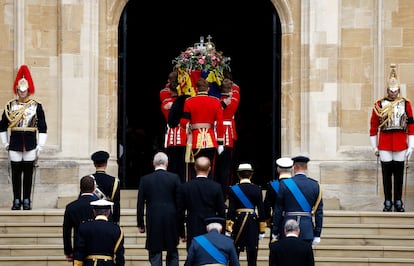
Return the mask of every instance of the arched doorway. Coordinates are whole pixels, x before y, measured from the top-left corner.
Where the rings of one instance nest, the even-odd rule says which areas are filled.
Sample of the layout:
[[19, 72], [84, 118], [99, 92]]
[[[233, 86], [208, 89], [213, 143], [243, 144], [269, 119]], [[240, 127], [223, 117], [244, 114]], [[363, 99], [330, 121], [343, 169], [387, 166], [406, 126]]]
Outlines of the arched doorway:
[[254, 183], [263, 185], [274, 177], [275, 171], [274, 161], [280, 154], [280, 76], [281, 30], [279, 18], [271, 1], [243, 2], [234, 0], [226, 1], [213, 0], [209, 2], [208, 7], [216, 7], [215, 11], [205, 9], [205, 5], [201, 2], [185, 0], [167, 2], [161, 6], [155, 1], [144, 8], [138, 1], [128, 1], [120, 21], [119, 32], [119, 93], [118, 140], [124, 152], [119, 162], [119, 175], [124, 188], [137, 188], [139, 181], [139, 177], [152, 171], [151, 159], [154, 153], [163, 148], [165, 122], [160, 111], [159, 92], [165, 85], [167, 76], [173, 66], [171, 61], [189, 46], [198, 41], [200, 36], [211, 35], [217, 48], [232, 59], [231, 65], [234, 80], [241, 88], [241, 98], [237, 120], [239, 138], [236, 149], [235, 165], [241, 162], [251, 162], [255, 169]]

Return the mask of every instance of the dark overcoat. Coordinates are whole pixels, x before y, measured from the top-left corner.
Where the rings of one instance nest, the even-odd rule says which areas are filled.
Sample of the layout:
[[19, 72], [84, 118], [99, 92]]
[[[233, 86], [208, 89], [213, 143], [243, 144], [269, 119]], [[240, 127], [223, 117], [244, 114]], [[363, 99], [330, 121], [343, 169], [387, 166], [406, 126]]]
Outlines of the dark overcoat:
[[289, 236], [277, 241], [270, 244], [269, 262], [269, 266], [315, 266], [312, 245], [294, 236]]
[[204, 218], [215, 217], [220, 217], [225, 218], [225, 205], [221, 185], [214, 180], [203, 177], [197, 177], [181, 185], [181, 191], [179, 195], [179, 211], [182, 217], [186, 211], [187, 246], [187, 251], [194, 236], [201, 235], [207, 233]]
[[73, 243], [76, 243], [76, 239], [79, 226], [83, 221], [94, 220], [95, 217], [93, 212], [93, 208], [89, 203], [97, 199], [91, 194], [82, 194], [75, 200], [67, 204], [65, 210], [62, 231], [63, 229], [63, 233], [64, 255], [73, 255], [72, 238], [72, 231], [73, 233]]
[[137, 211], [137, 226], [142, 227], [146, 226], [147, 237], [145, 246], [149, 251], [157, 252], [171, 250], [177, 247], [179, 240], [179, 234], [184, 231], [184, 226], [179, 224], [180, 220], [177, 211], [177, 196], [181, 182], [180, 177], [176, 174], [159, 168], [152, 173], [146, 175], [141, 178], [138, 192]]

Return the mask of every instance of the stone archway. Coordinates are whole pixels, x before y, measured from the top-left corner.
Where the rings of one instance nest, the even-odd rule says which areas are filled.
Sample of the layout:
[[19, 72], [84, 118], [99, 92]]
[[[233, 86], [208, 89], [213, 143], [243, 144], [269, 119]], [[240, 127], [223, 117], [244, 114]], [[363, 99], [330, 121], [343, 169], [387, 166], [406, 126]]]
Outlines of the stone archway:
[[[286, 152], [289, 152], [289, 147], [286, 140], [282, 139], [281, 143], [282, 147], [277, 147], [277, 156], [271, 146], [277, 146], [270, 143], [263, 143], [261, 137], [256, 136], [246, 135], [245, 138], [250, 140], [249, 142], [252, 146], [251, 148], [245, 151], [239, 160], [241, 161], [256, 160], [256, 158], [260, 158], [258, 162], [258, 172], [260, 175], [260, 168], [263, 167], [259, 164], [271, 166], [274, 165], [274, 157], [281, 155], [278, 153], [286, 154]], [[281, 21], [281, 34], [285, 34], [283, 38], [290, 38], [292, 33], [293, 26], [291, 20], [290, 9], [285, 1], [277, 1], [273, 3], [274, 7], [278, 8], [278, 12], [284, 12], [280, 17], [285, 19], [285, 21]], [[245, 82], [246, 86], [245, 92], [249, 91], [253, 92], [251, 94], [247, 94], [245, 99], [253, 99], [260, 93], [254, 92], [258, 88], [268, 88], [272, 87], [271, 82], [267, 84], [271, 85], [264, 85], [260, 83], [260, 79], [261, 73], [256, 76], [258, 77], [253, 77], [248, 81]], [[164, 84], [166, 75], [168, 72], [165, 67], [162, 74], [155, 78], [152, 76], [150, 77], [154, 82], [146, 87], [156, 90], [156, 94], [152, 92], [143, 97], [158, 97], [157, 93], [161, 89]], [[256, 125], [252, 126], [246, 125], [246, 131], [259, 131], [264, 129], [263, 125], [271, 122], [264, 120], [262, 120], [263, 116], [259, 113], [260, 119], [252, 118]], [[290, 112], [285, 109], [285, 105], [281, 103], [281, 113], [280, 117], [282, 117], [280, 130], [281, 134], [281, 138], [289, 139], [289, 136], [286, 136], [286, 126], [283, 121], [286, 121], [287, 113]], [[195, 33], [195, 36], [190, 36], [180, 45], [175, 48], [175, 53], [179, 53], [179, 51], [185, 48], [185, 46], [197, 40], [199, 33]], [[154, 35], [154, 32], [148, 32], [144, 30], [136, 30], [136, 33], [139, 32], [139, 36], [143, 37], [143, 39], [139, 41], [151, 42], [150, 38], [145, 38], [145, 36], [150, 36], [157, 40], [157, 36]], [[272, 172], [275, 173], [274, 169], [268, 169], [262, 173], [261, 172], [262, 177], [257, 183], [263, 183], [267, 180], [272, 177]], [[243, 36], [243, 38], [236, 38], [243, 41], [236, 41], [237, 45], [246, 45], [254, 44], [254, 37], [250, 40]], [[159, 106], [152, 108], [147, 114], [150, 113], [151, 115], [150, 119], [160, 119], [158, 114], [155, 113], [158, 111]], [[252, 105], [253, 106], [246, 107], [246, 110], [251, 107], [258, 109], [266, 109], [263, 111], [271, 113], [271, 106], [262, 105], [261, 107]], [[147, 111], [136, 106], [136, 109], [134, 116]], [[271, 151], [262, 156], [262, 150], [259, 149], [266, 149]], [[282, 68], [284, 72], [286, 66], [291, 65], [291, 64], [285, 62]], [[134, 90], [139, 90], [140, 81], [138, 82], [136, 87], [134, 84]], [[158, 141], [152, 148], [159, 149], [160, 147]], [[137, 11], [138, 13], [134, 15], [135, 19], [141, 17], [139, 12], [143, 11]], [[167, 62], [176, 54], [165, 57]], [[128, 118], [128, 123], [132, 123], [134, 122], [130, 115]], [[290, 53], [287, 57], [282, 57], [282, 61], [287, 59], [289, 60]], [[286, 99], [282, 92], [281, 101], [287, 100]], [[268, 128], [266, 128], [265, 132], [271, 131], [271, 126]], [[289, 84], [282, 80], [282, 84], [285, 86]], [[271, 95], [267, 96], [270, 99], [276, 97]], [[126, 98], [134, 98], [138, 99], [138, 96], [128, 97]], [[244, 24], [250, 23], [244, 19]], [[144, 119], [144, 123], [152, 123], [145, 120]], [[224, 44], [222, 43], [216, 43], [219, 46]], [[271, 67], [266, 67], [263, 69], [267, 69], [263, 73]], [[228, 52], [231, 47], [226, 47]], [[255, 82], [249, 81], [255, 79], [257, 80]], [[140, 129], [138, 129], [139, 132], [144, 132]], [[219, 36], [218, 40], [224, 36]], [[288, 108], [293, 108], [291, 104]], [[272, 76], [271, 71], [268, 75]], [[137, 124], [141, 124], [142, 122], [137, 122]], [[172, 41], [170, 45], [174, 45]], [[139, 94], [140, 98], [143, 94]], [[158, 136], [162, 137], [162, 133]], [[246, 114], [251, 112], [246, 111]], [[269, 147], [262, 147], [266, 145]], [[162, 11], [158, 11], [163, 14]], [[240, 34], [241, 37], [244, 34]], [[172, 39], [167, 37], [166, 39]], [[283, 45], [281, 49], [284, 49]], [[142, 90], [146, 90], [143, 87]], [[285, 120], [282, 120], [284, 116]], [[158, 132], [162, 132], [162, 128], [161, 130]], [[249, 152], [252, 150], [253, 148], [253, 152]], [[178, 42], [178, 40], [173, 40]], [[132, 4], [132, 2], [128, 4]], [[242, 17], [246, 17], [245, 15]], [[241, 30], [238, 32], [242, 32]], [[265, 44], [261, 45], [264, 46]]]

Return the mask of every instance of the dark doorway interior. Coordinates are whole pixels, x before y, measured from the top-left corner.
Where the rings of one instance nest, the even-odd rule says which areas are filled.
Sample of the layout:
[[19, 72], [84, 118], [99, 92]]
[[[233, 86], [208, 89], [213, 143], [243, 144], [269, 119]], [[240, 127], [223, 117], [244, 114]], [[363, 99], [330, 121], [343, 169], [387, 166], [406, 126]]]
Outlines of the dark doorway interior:
[[231, 57], [231, 65], [234, 81], [241, 87], [241, 97], [237, 119], [238, 139], [236, 150], [235, 167], [242, 162], [251, 162], [255, 170], [253, 183], [263, 185], [274, 177], [275, 170], [274, 161], [280, 154], [280, 34], [280, 22], [271, 1], [212, 0], [208, 2], [186, 0], [161, 2], [155, 1], [146, 2], [144, 6], [140, 1], [129, 1], [120, 20], [119, 35], [119, 109], [118, 142], [124, 148], [119, 153], [119, 174], [123, 188], [137, 188], [140, 176], [152, 171], [152, 155], [163, 148], [165, 122], [160, 111], [159, 92], [166, 83], [168, 73], [172, 70], [172, 60], [188, 47], [199, 41], [200, 36], [211, 35], [218, 51], [223, 51], [225, 56]]

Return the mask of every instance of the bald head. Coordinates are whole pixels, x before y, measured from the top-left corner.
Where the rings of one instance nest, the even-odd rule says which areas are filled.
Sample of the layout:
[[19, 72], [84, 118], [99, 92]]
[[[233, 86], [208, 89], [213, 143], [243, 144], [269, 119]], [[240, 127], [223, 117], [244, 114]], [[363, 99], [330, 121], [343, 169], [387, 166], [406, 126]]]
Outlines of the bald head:
[[211, 168], [210, 158], [203, 156], [200, 157], [198, 157], [195, 161], [195, 165], [194, 165], [197, 175], [207, 175], [209, 172]]

